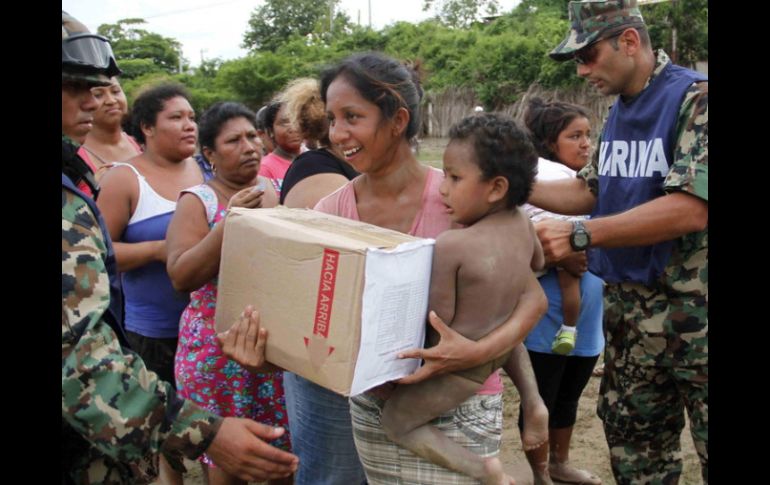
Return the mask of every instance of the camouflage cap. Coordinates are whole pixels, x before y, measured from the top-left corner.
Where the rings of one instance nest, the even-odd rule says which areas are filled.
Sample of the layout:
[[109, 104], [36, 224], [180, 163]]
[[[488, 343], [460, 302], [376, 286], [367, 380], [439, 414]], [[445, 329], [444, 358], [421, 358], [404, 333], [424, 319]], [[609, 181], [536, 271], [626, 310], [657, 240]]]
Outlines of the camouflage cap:
[[620, 32], [629, 27], [645, 27], [644, 20], [635, 0], [583, 0], [569, 2], [568, 10], [571, 27], [566, 39], [550, 52], [548, 56], [557, 61], [563, 61], [571, 59], [577, 51]]
[[62, 10], [62, 82], [70, 82], [85, 83], [89, 86], [110, 86], [109, 78], [121, 74], [107, 39], [101, 36], [91, 34], [83, 24]]

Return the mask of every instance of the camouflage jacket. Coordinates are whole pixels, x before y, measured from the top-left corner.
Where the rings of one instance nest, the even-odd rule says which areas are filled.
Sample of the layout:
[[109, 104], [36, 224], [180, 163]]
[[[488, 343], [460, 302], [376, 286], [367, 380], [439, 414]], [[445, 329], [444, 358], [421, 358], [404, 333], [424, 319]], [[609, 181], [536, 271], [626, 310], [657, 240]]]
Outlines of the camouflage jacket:
[[209, 446], [221, 424], [221, 419], [176, 396], [173, 385], [159, 380], [156, 374], [147, 370], [139, 356], [121, 346], [115, 333], [103, 317], [109, 305], [109, 278], [105, 267], [106, 239], [93, 212], [84, 199], [84, 194], [62, 186], [62, 473], [77, 483], [147, 483], [157, 476], [159, 452], [163, 452], [173, 467], [183, 470], [181, 457], [196, 458]]
[[[605, 326], [621, 318], [643, 337], [635, 347], [632, 342], [618, 343], [630, 349], [627, 358], [641, 365], [700, 365], [708, 363], [708, 227], [702, 231], [687, 234], [676, 240], [671, 256], [664, 272], [652, 287], [630, 282], [608, 285], [605, 294]], [[676, 126], [676, 143], [673, 161], [663, 187], [666, 193], [682, 191], [708, 202], [708, 81], [695, 83], [689, 88], [681, 105]], [[578, 175], [586, 180], [591, 191], [599, 198], [597, 179], [599, 156], [598, 150], [591, 161]], [[663, 50], [657, 52], [656, 68], [647, 84], [671, 61]]]

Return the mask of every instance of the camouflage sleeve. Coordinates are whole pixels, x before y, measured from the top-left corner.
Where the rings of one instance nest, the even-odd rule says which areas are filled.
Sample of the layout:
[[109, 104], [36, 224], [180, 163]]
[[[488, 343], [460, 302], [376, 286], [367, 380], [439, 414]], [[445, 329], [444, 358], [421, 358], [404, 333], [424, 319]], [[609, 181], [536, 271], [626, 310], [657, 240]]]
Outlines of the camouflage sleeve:
[[674, 152], [673, 162], [664, 184], [666, 192], [684, 191], [700, 198], [708, 202], [708, 81], [693, 84], [688, 90], [680, 110], [677, 125], [677, 142]]
[[191, 402], [177, 398], [172, 385], [159, 380], [156, 374], [147, 370], [141, 358], [132, 352], [123, 349], [111, 327], [101, 319], [109, 304], [108, 278], [103, 259], [105, 252], [103, 235], [94, 215], [81, 198], [68, 190], [62, 188], [62, 420], [109, 458], [127, 465], [135, 472], [140, 471], [148, 461], [157, 463], [157, 455], [160, 450], [177, 466], [181, 466], [181, 455], [194, 459], [208, 447], [221, 424], [221, 418], [202, 410]]

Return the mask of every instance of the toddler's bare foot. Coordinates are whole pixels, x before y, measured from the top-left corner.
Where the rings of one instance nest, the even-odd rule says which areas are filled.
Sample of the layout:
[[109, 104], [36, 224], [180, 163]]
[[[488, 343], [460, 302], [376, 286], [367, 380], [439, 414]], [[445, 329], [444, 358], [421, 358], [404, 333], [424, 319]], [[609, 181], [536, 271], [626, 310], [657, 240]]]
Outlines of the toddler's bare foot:
[[537, 397], [526, 401], [522, 401], [523, 419], [523, 431], [521, 435], [522, 445], [525, 451], [536, 449], [548, 441], [548, 419], [549, 417], [547, 408], [541, 398]]
[[486, 474], [486, 478], [481, 482], [486, 485], [515, 485], [513, 478], [506, 474], [503, 469], [502, 464], [498, 457], [484, 459], [484, 466]]
[[561, 482], [588, 485], [602, 485], [601, 479], [586, 470], [577, 469], [566, 463], [549, 463], [549, 472], [552, 479]]

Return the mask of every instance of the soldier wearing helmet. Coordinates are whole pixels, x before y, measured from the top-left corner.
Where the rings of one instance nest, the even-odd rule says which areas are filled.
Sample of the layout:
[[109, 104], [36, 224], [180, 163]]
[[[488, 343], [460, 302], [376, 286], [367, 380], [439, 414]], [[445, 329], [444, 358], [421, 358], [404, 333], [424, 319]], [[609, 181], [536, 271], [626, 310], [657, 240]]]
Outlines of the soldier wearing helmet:
[[90, 87], [109, 85], [109, 77], [120, 73], [107, 39], [92, 34], [77, 20], [62, 11], [62, 483], [149, 483], [157, 477], [160, 452], [177, 471], [183, 471], [182, 458], [195, 459], [205, 451], [224, 470], [244, 480], [259, 481], [288, 476], [296, 470], [297, 457], [264, 443], [278, 437], [285, 431], [240, 418], [221, 418], [177, 397], [172, 383], [161, 381], [155, 373], [148, 371], [141, 358], [128, 349], [122, 325], [121, 292], [109, 233], [93, 200], [77, 188], [76, 183], [81, 180], [96, 188], [88, 166], [75, 153], [90, 129], [91, 115], [98, 106]]
[[90, 86], [108, 86], [110, 77], [120, 75], [121, 71], [118, 67], [108, 40], [103, 36], [91, 34], [84, 25], [66, 13], [62, 11], [62, 82], [84, 83]]
[[86, 163], [75, 155], [78, 146], [83, 143], [87, 134], [91, 128], [93, 120], [93, 113], [97, 107], [97, 102], [90, 92], [91, 87], [108, 86], [110, 77], [122, 73], [118, 67], [108, 40], [102, 36], [91, 34], [84, 25], [66, 13], [62, 11], [62, 138], [63, 150], [62, 171], [78, 186], [86, 184], [91, 193], [97, 196], [97, 186], [94, 176]]

